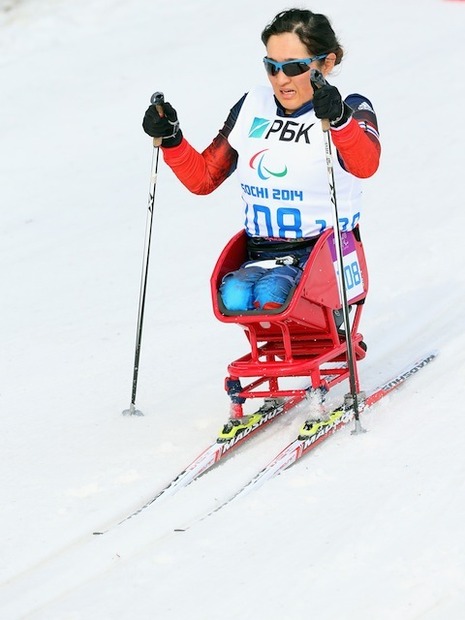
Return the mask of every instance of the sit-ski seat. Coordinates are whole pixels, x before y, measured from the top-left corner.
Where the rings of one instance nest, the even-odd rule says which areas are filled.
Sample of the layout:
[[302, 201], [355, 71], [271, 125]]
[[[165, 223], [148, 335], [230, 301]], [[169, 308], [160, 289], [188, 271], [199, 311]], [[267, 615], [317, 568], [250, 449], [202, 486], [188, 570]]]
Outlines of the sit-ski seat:
[[[223, 322], [239, 324], [244, 330], [250, 344], [250, 352], [229, 364], [226, 388], [234, 402], [243, 402], [243, 399], [259, 397], [272, 398], [297, 395], [305, 389], [281, 389], [279, 379], [286, 377], [307, 377], [312, 388], [330, 388], [348, 377], [346, 329], [336, 323], [334, 311], [341, 309], [341, 304], [336, 273], [337, 262], [333, 230], [329, 229], [322, 234], [315, 245], [305, 266], [301, 279], [282, 306], [274, 310], [229, 311], [225, 308], [218, 291], [223, 278], [228, 273], [237, 269], [247, 260], [246, 233], [242, 231], [236, 234], [225, 247], [218, 260], [211, 278], [211, 288], [214, 312], [217, 319]], [[365, 298], [368, 290], [368, 273], [359, 231], [342, 233], [343, 260], [348, 304], [352, 307], [350, 332], [355, 361], [364, 358], [366, 350], [361, 334], [357, 331]], [[248, 378], [249, 384], [245, 386], [240, 382], [240, 378]], [[242, 411], [240, 406], [233, 415], [239, 417]], [[267, 389], [256, 390], [265, 384]]]

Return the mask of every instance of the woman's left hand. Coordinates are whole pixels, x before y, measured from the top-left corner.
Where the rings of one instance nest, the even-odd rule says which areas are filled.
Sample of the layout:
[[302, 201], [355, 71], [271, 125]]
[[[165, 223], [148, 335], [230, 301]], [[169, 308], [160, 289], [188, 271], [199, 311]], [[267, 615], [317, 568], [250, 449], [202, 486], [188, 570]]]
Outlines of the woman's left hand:
[[313, 102], [315, 114], [319, 119], [327, 119], [331, 122], [337, 122], [342, 118], [344, 111], [344, 106], [341, 95], [336, 87], [328, 84], [326, 84], [314, 91]]

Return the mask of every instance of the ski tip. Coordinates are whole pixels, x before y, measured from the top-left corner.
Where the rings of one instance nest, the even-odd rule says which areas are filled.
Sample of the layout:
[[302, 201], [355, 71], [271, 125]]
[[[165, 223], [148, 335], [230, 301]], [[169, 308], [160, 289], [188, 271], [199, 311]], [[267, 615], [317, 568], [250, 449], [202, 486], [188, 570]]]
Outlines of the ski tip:
[[432, 361], [436, 359], [436, 358], [439, 354], [439, 350], [438, 349], [434, 349], [427, 353], [422, 356], [417, 358], [417, 361], [411, 366], [414, 367], [418, 367], [420, 368], [428, 364]]

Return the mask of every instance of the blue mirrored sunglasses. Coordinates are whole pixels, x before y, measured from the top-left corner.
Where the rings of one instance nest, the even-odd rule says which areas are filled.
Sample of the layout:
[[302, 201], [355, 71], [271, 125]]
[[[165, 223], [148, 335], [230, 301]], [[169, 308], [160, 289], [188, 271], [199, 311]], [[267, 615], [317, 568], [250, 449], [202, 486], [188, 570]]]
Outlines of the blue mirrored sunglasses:
[[321, 60], [327, 57], [327, 54], [322, 54], [310, 58], [298, 59], [287, 61], [281, 63], [272, 60], [265, 56], [263, 60], [266, 71], [269, 75], [276, 76], [281, 69], [285, 75], [289, 77], [293, 77], [306, 72], [310, 69], [309, 65], [316, 60]]

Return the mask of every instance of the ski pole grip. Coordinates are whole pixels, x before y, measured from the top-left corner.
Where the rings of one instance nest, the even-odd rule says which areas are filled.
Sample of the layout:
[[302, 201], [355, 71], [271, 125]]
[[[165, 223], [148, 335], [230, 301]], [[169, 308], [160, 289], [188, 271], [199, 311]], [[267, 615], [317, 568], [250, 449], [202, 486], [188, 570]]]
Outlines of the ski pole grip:
[[[310, 76], [310, 80], [313, 90], [315, 91], [323, 86], [327, 84], [327, 83], [322, 73], [316, 69], [311, 69]], [[321, 119], [322, 127], [323, 131], [325, 132], [329, 131], [330, 127], [329, 119]]]
[[[160, 117], [164, 117], [164, 111], [163, 107], [164, 99], [164, 94], [161, 92], [155, 92], [151, 97], [150, 101], [152, 105], [155, 105]], [[153, 147], [159, 147], [162, 142], [162, 138], [153, 138]]]

